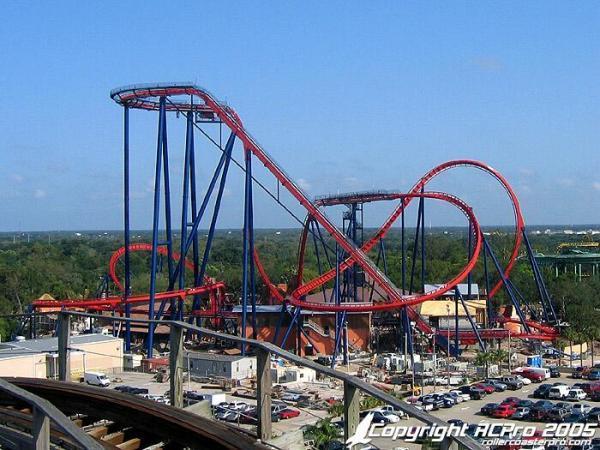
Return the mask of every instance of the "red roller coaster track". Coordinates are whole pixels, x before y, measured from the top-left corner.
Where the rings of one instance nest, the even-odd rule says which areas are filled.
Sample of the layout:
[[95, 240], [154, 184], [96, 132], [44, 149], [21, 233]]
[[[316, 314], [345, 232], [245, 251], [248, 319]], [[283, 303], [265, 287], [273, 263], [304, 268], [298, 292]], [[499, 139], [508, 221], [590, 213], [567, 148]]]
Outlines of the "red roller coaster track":
[[[291, 303], [307, 309], [330, 311], [344, 310], [361, 311], [390, 310], [416, 304], [436, 297], [454, 287], [465, 278], [475, 265], [482, 245], [481, 232], [471, 208], [459, 199], [449, 194], [432, 192], [421, 193], [422, 188], [438, 174], [453, 167], [470, 166], [486, 171], [499, 180], [511, 198], [515, 215], [515, 243], [511, 257], [505, 269], [507, 276], [515, 263], [521, 241], [520, 233], [524, 225], [517, 198], [510, 186], [498, 172], [483, 163], [467, 160], [450, 161], [431, 170], [409, 191], [380, 229], [360, 248], [339, 230], [316, 205], [312, 203], [300, 188], [243, 127], [241, 120], [233, 109], [220, 103], [207, 91], [191, 84], [161, 84], [128, 87], [113, 91], [110, 96], [119, 104], [133, 108], [149, 110], [156, 110], [160, 107], [157, 99], [163, 97], [194, 96], [201, 100], [193, 105], [169, 102], [168, 111], [190, 110], [206, 116], [216, 117], [229, 128], [242, 142], [245, 149], [255, 156], [278, 181], [304, 208], [309, 216], [324, 228], [348, 256], [341, 269], [345, 270], [353, 264], [359, 265], [370, 278], [385, 294], [386, 302], [354, 305], [349, 303], [339, 306], [305, 302], [301, 298], [334, 277], [335, 271], [328, 272], [315, 279], [299, 285], [287, 300]], [[427, 197], [451, 203], [465, 214], [473, 225], [474, 245], [473, 255], [463, 270], [439, 289], [424, 294], [404, 295], [366, 254], [389, 230], [408, 204], [414, 197]], [[56, 302], [36, 302], [35, 306], [96, 307], [116, 307], [124, 304], [122, 297], [116, 296], [103, 299], [75, 300], [64, 300]], [[156, 294], [155, 299], [181, 298], [223, 288], [222, 282], [209, 285]], [[118, 250], [111, 260], [111, 277], [117, 286], [121, 285], [115, 274], [116, 262], [120, 256]], [[149, 294], [127, 298], [126, 303], [141, 303], [150, 301]], [[277, 292], [269, 281], [256, 253], [259, 272], [273, 293]], [[502, 287], [500, 281], [490, 292], [491, 297]], [[412, 308], [406, 308], [415, 319], [419, 319]], [[283, 301], [281, 293], [275, 296]], [[422, 324], [423, 329], [429, 326]]]

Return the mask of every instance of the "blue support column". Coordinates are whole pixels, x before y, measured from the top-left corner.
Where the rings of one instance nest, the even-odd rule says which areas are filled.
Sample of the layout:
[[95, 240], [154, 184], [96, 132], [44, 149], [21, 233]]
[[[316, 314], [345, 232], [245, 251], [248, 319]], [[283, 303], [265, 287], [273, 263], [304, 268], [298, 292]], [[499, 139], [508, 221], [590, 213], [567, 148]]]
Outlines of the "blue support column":
[[301, 309], [299, 307], [295, 307], [294, 314], [293, 312], [292, 320], [286, 331], [282, 340], [280, 346], [281, 347], [285, 349], [286, 348], [285, 346], [291, 332], [294, 328], [300, 314]]
[[[168, 154], [167, 122], [165, 111], [164, 115], [162, 136], [163, 168], [164, 191], [165, 213], [165, 241], [167, 248], [167, 256], [168, 280], [173, 279], [173, 242], [172, 235], [171, 212], [170, 189], [169, 159]], [[177, 306], [174, 299], [171, 299], [170, 317], [174, 320], [177, 316], [176, 311]]]
[[[157, 257], [158, 253], [159, 237], [160, 199], [161, 181], [162, 161], [163, 153], [162, 149], [164, 126], [164, 121], [166, 121], [165, 98], [161, 97], [159, 101], [159, 122], [158, 129], [157, 150], [155, 172], [154, 191], [153, 214], [152, 243], [150, 277], [150, 286], [148, 316], [149, 319], [154, 319], [154, 308], [156, 289]], [[147, 344], [147, 357], [152, 358], [153, 351], [154, 331], [154, 327], [150, 323], [148, 327]]]
[[282, 306], [278, 320], [275, 330], [272, 343], [276, 345], [278, 345], [278, 339], [284, 317], [287, 315], [287, 305], [285, 301], [282, 304]]
[[[194, 143], [193, 118], [193, 112], [189, 111], [186, 117], [186, 137], [184, 159], [183, 184], [182, 195], [180, 250], [181, 268], [179, 271], [179, 281], [178, 286], [180, 290], [185, 288], [185, 244], [187, 240], [188, 218], [188, 203], [190, 187], [190, 164]], [[178, 306], [178, 320], [182, 320], [183, 316], [183, 301], [181, 300]]]
[[218, 189], [206, 243], [198, 277], [195, 281], [195, 285], [199, 286], [203, 284], [205, 276], [215, 231], [222, 198], [225, 188], [228, 171], [230, 165], [231, 157], [235, 141], [235, 135], [232, 132], [226, 144], [225, 151], [226, 159], [224, 164]]
[[[421, 249], [420, 253], [421, 259], [421, 286], [423, 294], [425, 291], [426, 261], [425, 233], [426, 228], [425, 223], [425, 198], [421, 197], [422, 206], [421, 207]], [[424, 187], [422, 187], [421, 192], [423, 195], [424, 191]]]
[[495, 266], [497, 271], [501, 278], [506, 291], [512, 303], [524, 329], [526, 333], [530, 333], [530, 328], [526, 322], [525, 316], [520, 306], [520, 304], [513, 291], [510, 284], [509, 280], [494, 253], [485, 238], [483, 238], [484, 247], [486, 248]]
[[[243, 261], [242, 284], [242, 337], [246, 338], [247, 304], [250, 293], [253, 316], [253, 334], [255, 329], [255, 309], [256, 307], [253, 287], [249, 285], [252, 277], [251, 272], [252, 254], [253, 250], [252, 245], [252, 204], [251, 185], [252, 181], [251, 164], [251, 152], [245, 148], [245, 191], [244, 214], [243, 247]], [[242, 346], [242, 353], [245, 353], [245, 346]]]
[[455, 356], [458, 356], [460, 347], [459, 346], [459, 308], [458, 306], [459, 298], [457, 294], [459, 290], [455, 290], [455, 294], [454, 298], [455, 302], [455, 337], [454, 341], [455, 352]]
[[484, 277], [486, 292], [486, 312], [487, 320], [486, 327], [491, 329], [493, 322], [493, 312], [492, 299], [490, 296], [490, 284], [488, 266], [487, 255], [487, 251], [484, 247], [483, 252]]
[[[125, 272], [124, 279], [124, 291], [123, 300], [126, 302], [130, 294], [131, 287], [130, 268], [130, 253], [129, 249], [130, 243], [130, 184], [129, 180], [130, 176], [129, 147], [129, 106], [124, 106], [124, 141], [123, 145], [124, 153], [124, 244], [125, 248], [124, 259], [124, 268]], [[125, 352], [131, 352], [131, 325], [129, 321], [126, 321], [125, 328]], [[125, 314], [128, 319], [131, 317], [131, 304], [125, 303]]]
[[[195, 158], [195, 144], [190, 149], [190, 190], [191, 216], [195, 219], [197, 215], [197, 200], [196, 181]], [[191, 236], [192, 247], [193, 277], [194, 282], [198, 279], [199, 269], [199, 244], [197, 231], [190, 231], [186, 239], [186, 246], [188, 241]], [[195, 296], [193, 300], [193, 306], [199, 303], [199, 297]], [[201, 326], [201, 318], [197, 317], [197, 325]], [[187, 249], [186, 247], [182, 256], [187, 256]], [[186, 270], [183, 266], [178, 266], [179, 270]], [[191, 226], [192, 224], [188, 222], [187, 227]], [[189, 320], [193, 321], [193, 317]]]
[[[469, 220], [468, 235], [467, 243], [468, 249], [467, 256], [468, 256], [467, 260], [468, 262], [471, 258], [472, 254], [472, 225], [470, 221]], [[471, 271], [470, 271], [467, 276], [467, 299], [471, 301], [472, 292], [472, 288], [471, 286], [472, 282], [472, 278]]]
[[455, 287], [455, 295], [460, 301], [462, 305], [468, 320], [475, 335], [478, 341], [480, 347], [482, 351], [486, 351], [486, 347], [482, 339], [476, 324], [469, 312], [466, 304], [462, 295], [457, 287]]
[[[249, 171], [249, 238], [248, 259], [250, 266], [250, 289], [252, 313], [252, 335], [253, 339], [257, 339], [257, 323], [256, 300], [256, 273], [254, 259], [254, 248], [253, 203], [253, 187], [252, 180], [251, 159], [252, 155], [250, 151], [247, 151], [248, 155], [248, 162], [247, 171]], [[298, 327], [301, 333], [303, 330], [303, 318], [300, 314]], [[299, 344], [301, 341], [300, 332], [298, 338]]]
[[417, 216], [417, 222], [415, 238], [413, 249], [413, 258], [411, 268], [411, 272], [409, 290], [409, 294], [412, 294], [414, 290], [414, 282], [416, 267], [417, 253], [419, 246], [419, 239], [421, 227], [422, 211], [424, 198], [422, 196], [419, 201], [419, 204]]
[[522, 233], [528, 256], [532, 269], [534, 273], [534, 277], [542, 305], [544, 316], [546, 321], [556, 323], [558, 320], [551, 296], [545, 284], [544, 278], [542, 274], [539, 266], [535, 258], [535, 256], [525, 229], [523, 229]]

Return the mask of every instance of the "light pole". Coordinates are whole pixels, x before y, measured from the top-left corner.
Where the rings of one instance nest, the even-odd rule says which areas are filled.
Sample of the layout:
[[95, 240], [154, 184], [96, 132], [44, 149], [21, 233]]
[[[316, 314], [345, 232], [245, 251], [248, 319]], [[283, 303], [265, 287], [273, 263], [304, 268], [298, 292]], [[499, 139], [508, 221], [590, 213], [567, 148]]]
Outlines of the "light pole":
[[451, 384], [450, 381], [450, 369], [449, 365], [450, 361], [450, 305], [446, 302], [447, 318], [447, 371], [447, 376], [448, 386], [449, 388]]
[[412, 382], [411, 386], [412, 388], [413, 394], [414, 396], [415, 388], [415, 376], [414, 355], [414, 348], [413, 331], [415, 326], [415, 322], [411, 321], [410, 324], [410, 330], [409, 330], [411, 342], [413, 343], [413, 347], [411, 349], [411, 366]]
[[434, 385], [434, 393], [436, 392], [437, 384], [437, 363], [436, 342], [436, 330], [434, 327], [433, 332], [433, 365]]
[[508, 333], [508, 368], [509, 374], [511, 371], [511, 331], [509, 328]]

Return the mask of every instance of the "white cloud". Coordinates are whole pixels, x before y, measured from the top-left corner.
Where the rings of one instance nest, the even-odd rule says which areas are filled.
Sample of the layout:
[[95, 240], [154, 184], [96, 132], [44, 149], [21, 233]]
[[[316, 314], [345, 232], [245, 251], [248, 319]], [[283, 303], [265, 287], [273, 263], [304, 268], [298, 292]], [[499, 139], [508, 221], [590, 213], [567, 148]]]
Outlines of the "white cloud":
[[595, 190], [600, 191], [600, 181], [594, 181], [592, 184], [592, 186]]
[[45, 198], [47, 194], [45, 190], [41, 189], [35, 189], [33, 194], [34, 196], [34, 198], [38, 199]]
[[14, 173], [16, 174], [12, 174], [10, 178], [11, 178], [11, 180], [17, 183], [21, 183], [24, 181], [24, 177], [22, 175], [18, 174]]
[[557, 180], [558, 184], [564, 187], [571, 187], [575, 185], [575, 180], [574, 180], [570, 178], [561, 178]]
[[504, 64], [497, 58], [493, 56], [481, 56], [476, 58], [471, 62], [480, 69], [485, 72], [498, 72], [504, 68]]
[[529, 177], [534, 175], [535, 173], [532, 169], [526, 168], [520, 168], [519, 170], [520, 174], [526, 177]]
[[307, 180], [303, 178], [299, 178], [297, 181], [297, 185], [303, 190], [306, 191], [310, 191], [311, 187], [311, 185]]

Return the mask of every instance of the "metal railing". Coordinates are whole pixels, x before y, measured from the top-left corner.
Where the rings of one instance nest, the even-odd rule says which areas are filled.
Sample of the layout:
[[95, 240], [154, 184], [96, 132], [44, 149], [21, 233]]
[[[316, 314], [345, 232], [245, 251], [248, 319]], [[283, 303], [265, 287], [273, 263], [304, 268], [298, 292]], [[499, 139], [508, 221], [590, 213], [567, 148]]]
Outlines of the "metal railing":
[[[14, 430], [7, 426], [2, 426], [0, 434], [0, 447], [5, 438], [11, 442], [21, 444], [20, 448], [30, 448], [38, 450], [49, 450], [51, 446], [51, 423], [74, 443], [80, 445], [82, 449], [101, 450], [105, 448], [89, 436], [53, 405], [44, 399], [12, 384], [4, 379], [0, 379], [0, 392], [29, 405], [32, 415], [30, 436], [18, 430]], [[6, 448], [10, 448], [9, 444], [5, 442]]]
[[[139, 323], [158, 323], [170, 326], [170, 384], [171, 406], [183, 408], [184, 340], [186, 332], [193, 332], [200, 336], [228, 342], [254, 349], [257, 360], [257, 438], [266, 443], [272, 438], [271, 410], [272, 386], [270, 365], [271, 355], [276, 355], [299, 366], [310, 368], [321, 374], [342, 381], [344, 388], [343, 408], [344, 412], [344, 441], [355, 433], [359, 422], [360, 398], [360, 391], [382, 401], [430, 426], [445, 427], [447, 423], [393, 396], [354, 376], [335, 370], [294, 354], [270, 343], [223, 333], [200, 327], [180, 321], [133, 319], [70, 311], [60, 311], [58, 323], [58, 350], [59, 378], [64, 381], [68, 380], [69, 366], [70, 317], [86, 317], [95, 319]], [[451, 437], [442, 442], [441, 449], [455, 449], [484, 450], [483, 446], [469, 437]]]

